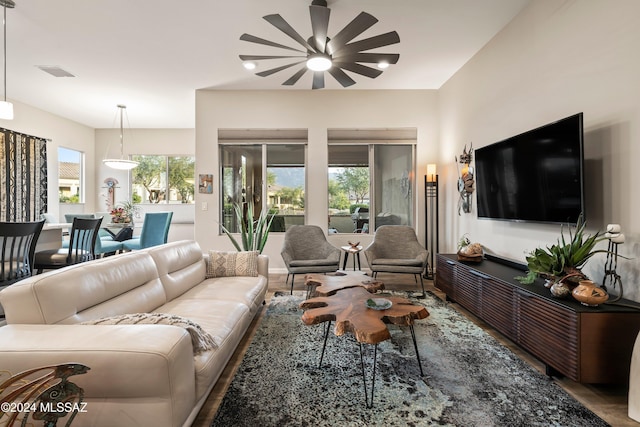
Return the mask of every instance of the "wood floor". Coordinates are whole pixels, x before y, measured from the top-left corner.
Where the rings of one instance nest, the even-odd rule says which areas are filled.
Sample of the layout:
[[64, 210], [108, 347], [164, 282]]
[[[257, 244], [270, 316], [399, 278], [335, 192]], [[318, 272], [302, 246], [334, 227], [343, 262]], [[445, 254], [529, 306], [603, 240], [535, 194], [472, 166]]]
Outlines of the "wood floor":
[[[563, 378], [553, 380], [575, 398], [611, 425], [615, 427], [640, 426], [640, 424], [631, 419], [627, 415], [627, 388], [622, 386], [585, 385]], [[249, 345], [257, 327], [266, 309], [264, 305], [262, 311], [257, 315], [239, 346], [207, 400], [193, 424], [194, 427], [209, 427], [229, 385]], [[522, 350], [488, 325], [456, 304], [451, 305], [477, 324], [537, 370], [544, 373], [544, 365], [532, 356]], [[411, 275], [403, 275], [381, 274], [377, 277], [384, 282], [387, 289], [396, 290], [419, 290]], [[269, 290], [266, 297], [267, 303], [275, 291], [289, 291], [285, 284], [286, 275], [269, 275]], [[425, 288], [442, 298], [443, 294], [432, 285], [431, 281], [425, 281]], [[299, 278], [296, 282], [295, 290], [304, 290], [303, 281]]]

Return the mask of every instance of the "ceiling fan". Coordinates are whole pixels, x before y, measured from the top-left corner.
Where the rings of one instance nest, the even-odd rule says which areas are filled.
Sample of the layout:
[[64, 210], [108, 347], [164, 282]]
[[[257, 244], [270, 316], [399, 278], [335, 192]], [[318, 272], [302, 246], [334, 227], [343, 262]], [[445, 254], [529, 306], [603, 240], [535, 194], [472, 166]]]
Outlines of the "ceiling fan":
[[[293, 85], [309, 70], [313, 72], [312, 90], [325, 88], [325, 70], [345, 88], [356, 83], [344, 70], [371, 78], [377, 78], [389, 64], [397, 64], [400, 54], [365, 52], [370, 50], [398, 43], [400, 39], [398, 33], [394, 31], [352, 42], [357, 37], [378, 22], [376, 18], [363, 11], [332, 38], [327, 35], [330, 12], [326, 0], [313, 0], [309, 7], [312, 27], [312, 36], [306, 40], [278, 13], [262, 17], [267, 21], [299, 44], [303, 49], [287, 46], [245, 33], [241, 35], [240, 40], [301, 53], [296, 55], [238, 55], [245, 64], [255, 61], [292, 58], [293, 62], [256, 73], [257, 76], [265, 77], [298, 65], [303, 64], [297, 71], [281, 84], [289, 86]], [[362, 64], [377, 64], [376, 68]]]

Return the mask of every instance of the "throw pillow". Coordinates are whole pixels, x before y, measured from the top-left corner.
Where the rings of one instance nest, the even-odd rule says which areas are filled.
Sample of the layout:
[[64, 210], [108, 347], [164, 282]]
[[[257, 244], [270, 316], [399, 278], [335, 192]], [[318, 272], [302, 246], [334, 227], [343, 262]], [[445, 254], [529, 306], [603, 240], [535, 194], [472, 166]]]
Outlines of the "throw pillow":
[[218, 347], [212, 336], [196, 323], [186, 318], [180, 316], [162, 313], [134, 313], [102, 318], [88, 321], [80, 323], [83, 325], [121, 325], [126, 324], [130, 325], [141, 324], [162, 324], [182, 327], [190, 334], [192, 342], [194, 354], [197, 355], [205, 351], [215, 349]]
[[257, 265], [259, 251], [233, 252], [217, 251], [211, 250], [209, 253], [209, 262], [207, 266], [206, 278], [237, 276], [258, 276]]

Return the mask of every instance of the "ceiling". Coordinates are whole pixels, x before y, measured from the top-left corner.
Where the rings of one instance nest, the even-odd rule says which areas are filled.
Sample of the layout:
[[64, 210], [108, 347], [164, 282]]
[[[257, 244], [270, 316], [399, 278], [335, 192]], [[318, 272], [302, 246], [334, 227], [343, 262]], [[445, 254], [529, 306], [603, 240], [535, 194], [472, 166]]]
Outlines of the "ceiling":
[[[131, 128], [195, 128], [195, 91], [199, 89], [228, 90], [311, 90], [311, 73], [307, 73], [294, 87], [280, 85], [296, 71], [286, 70], [264, 78], [252, 73], [274, 67], [275, 62], [262, 62], [254, 72], [244, 70], [238, 54], [283, 54], [282, 50], [238, 40], [245, 33], [297, 48], [290, 38], [261, 18], [266, 15], [278, 13], [305, 38], [310, 36], [309, 0], [235, 0], [231, 1], [191, 0], [180, 2], [165, 0], [15, 0], [16, 8], [7, 10], [7, 97], [94, 128], [118, 128], [116, 104], [126, 104]], [[515, 16], [531, 0], [327, 0], [331, 12], [328, 35], [334, 35], [363, 10], [380, 20], [355, 40], [397, 30], [402, 42], [375, 51], [400, 54], [400, 60], [375, 79], [351, 74], [357, 84], [345, 89], [327, 74], [325, 90], [401, 89], [437, 89], [443, 84]], [[57, 66], [77, 77], [53, 77], [36, 66]]]

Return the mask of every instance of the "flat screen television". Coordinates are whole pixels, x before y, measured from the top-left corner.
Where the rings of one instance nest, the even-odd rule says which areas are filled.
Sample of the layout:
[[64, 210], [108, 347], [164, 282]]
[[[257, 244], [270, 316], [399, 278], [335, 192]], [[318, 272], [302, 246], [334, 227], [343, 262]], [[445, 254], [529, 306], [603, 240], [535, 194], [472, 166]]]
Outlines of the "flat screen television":
[[579, 113], [487, 146], [475, 150], [477, 211], [479, 218], [514, 221], [575, 224], [579, 216], [584, 210], [583, 171], [583, 114]]

